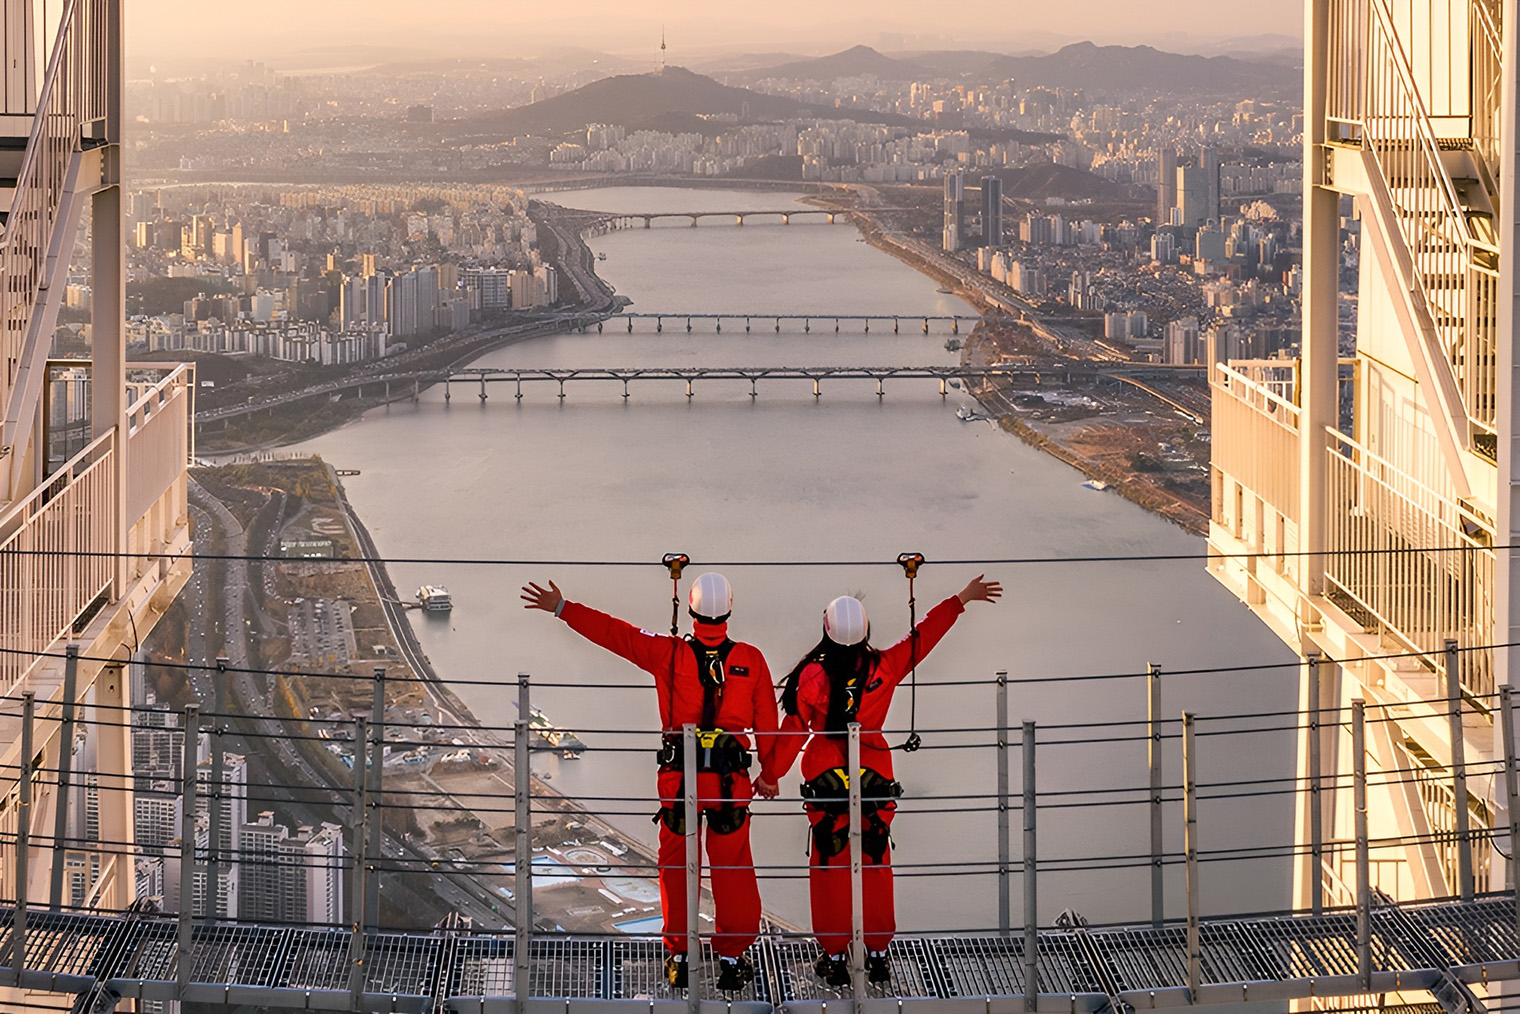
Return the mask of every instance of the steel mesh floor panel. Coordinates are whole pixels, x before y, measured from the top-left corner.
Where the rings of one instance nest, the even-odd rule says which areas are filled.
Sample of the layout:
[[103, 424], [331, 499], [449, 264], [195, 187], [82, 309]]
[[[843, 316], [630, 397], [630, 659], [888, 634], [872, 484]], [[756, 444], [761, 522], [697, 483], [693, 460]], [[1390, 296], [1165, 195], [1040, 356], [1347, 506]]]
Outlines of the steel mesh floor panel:
[[[1355, 912], [1337, 910], [1320, 916], [1290, 915], [1205, 921], [1200, 927], [1203, 979], [1209, 983], [1261, 982], [1353, 976], [1357, 970]], [[1375, 908], [1370, 925], [1374, 970], [1411, 971], [1457, 964], [1505, 965], [1494, 974], [1512, 974], [1520, 951], [1513, 897], [1505, 894], [1466, 904], [1445, 902]], [[196, 924], [191, 982], [345, 991], [349, 986], [349, 934], [342, 930], [213, 922]], [[1039, 991], [1046, 996], [1106, 995], [1183, 987], [1187, 976], [1186, 930], [1172, 923], [1159, 929], [1043, 930], [1039, 938]], [[173, 916], [130, 915], [116, 918], [67, 913], [34, 912], [28, 918], [26, 965], [33, 970], [68, 975], [172, 981], [177, 977], [178, 922]], [[505, 997], [514, 995], [512, 937], [443, 932], [373, 933], [366, 938], [366, 988], [372, 992], [412, 995]], [[533, 943], [531, 997], [568, 999], [682, 1000], [685, 993], [666, 988], [663, 972], [664, 948], [658, 937], [578, 937], [545, 934]], [[1008, 996], [1024, 993], [1023, 935], [983, 934], [956, 936], [901, 936], [889, 949], [890, 981], [869, 991], [875, 998]], [[748, 953], [756, 969], [755, 983], [733, 996], [715, 992], [716, 960], [708, 949], [703, 968], [703, 993], [709, 999], [771, 1003], [848, 999], [851, 990], [822, 984], [812, 971], [820, 950], [812, 939], [769, 935]], [[12, 935], [9, 914], [0, 912], [0, 961], [4, 961]]]
[[125, 964], [126, 978], [168, 981], [177, 978], [177, 940], [161, 932], [150, 932], [143, 937], [132, 950], [130, 960]]
[[444, 993], [451, 996], [502, 996], [515, 995], [512, 986], [514, 941], [509, 938], [480, 937], [461, 940], [456, 945], [455, 969]]
[[530, 954], [531, 962], [530, 995], [535, 997], [596, 998], [600, 996], [600, 985], [602, 977], [602, 948], [594, 941], [566, 939], [534, 940]]
[[1253, 922], [1251, 932], [1271, 948], [1286, 971], [1285, 978], [1317, 978], [1329, 976], [1354, 974], [1357, 970], [1355, 917], [1341, 913], [1317, 917], [1272, 919]]
[[217, 926], [197, 934], [197, 952], [191, 975], [192, 981], [233, 985], [271, 985], [271, 977], [279, 950], [281, 935], [265, 927]]
[[[664, 970], [666, 951], [660, 938], [635, 938], [612, 941], [609, 946], [609, 974], [607, 984], [609, 998], [624, 999], [684, 999], [685, 990], [673, 990], [666, 985]], [[718, 972], [718, 958], [705, 940], [703, 950], [702, 987], [704, 996], [734, 1002], [762, 1001], [770, 1003], [771, 987], [766, 958], [762, 946], [751, 947], [746, 954], [755, 969], [755, 980], [742, 990], [734, 992], [719, 992], [714, 988]]]
[[[770, 1002], [848, 999], [851, 994], [851, 986], [831, 987], [816, 977], [814, 966], [822, 951], [813, 940], [781, 940], [772, 945], [775, 965], [772, 982], [777, 994]], [[867, 985], [869, 996], [879, 998], [901, 996], [940, 996], [935, 986], [933, 968], [937, 960], [923, 940], [898, 938], [893, 940], [887, 952], [892, 976], [887, 983]]]
[[947, 981], [947, 995], [954, 996], [1009, 995], [1023, 993], [1023, 939], [978, 938], [945, 938], [935, 940], [932, 945], [941, 970]]
[[1461, 910], [1432, 907], [1412, 907], [1403, 909], [1404, 914], [1439, 946], [1450, 961], [1458, 965], [1493, 963], [1509, 959], [1520, 953], [1520, 936], [1517, 932], [1514, 902], [1507, 901], [1483, 901]]
[[1105, 969], [1113, 976], [1115, 988], [1120, 992], [1158, 989], [1186, 982], [1186, 950], [1185, 931], [1169, 928], [1141, 928], [1128, 930], [1104, 931], [1091, 934], [1091, 942]]
[[413, 995], [430, 994], [435, 986], [434, 978], [438, 962], [439, 939], [429, 937], [415, 937], [399, 934], [386, 934], [367, 938], [365, 989], [372, 992]]
[[108, 921], [72, 915], [38, 917], [29, 913], [26, 937], [26, 960], [29, 967], [42, 968], [62, 974], [87, 974], [110, 935], [112, 927]]
[[345, 935], [330, 931], [290, 930], [289, 949], [285, 963], [285, 981], [281, 984], [297, 988], [340, 990], [349, 988], [350, 959], [348, 951], [349, 941]]
[[665, 950], [662, 942], [655, 937], [614, 941], [611, 946], [610, 988], [613, 997], [623, 999], [635, 999], [668, 998], [675, 994], [666, 987], [663, 970]]

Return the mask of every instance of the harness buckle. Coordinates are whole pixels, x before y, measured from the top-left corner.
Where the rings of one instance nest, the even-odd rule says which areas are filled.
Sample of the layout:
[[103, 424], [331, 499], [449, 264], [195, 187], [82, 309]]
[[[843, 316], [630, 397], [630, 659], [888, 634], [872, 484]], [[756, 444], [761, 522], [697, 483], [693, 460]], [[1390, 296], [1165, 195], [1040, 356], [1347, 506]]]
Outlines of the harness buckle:
[[700, 729], [696, 731], [699, 748], [710, 750], [714, 748], [717, 744], [718, 739], [726, 733], [721, 729], [704, 730]]

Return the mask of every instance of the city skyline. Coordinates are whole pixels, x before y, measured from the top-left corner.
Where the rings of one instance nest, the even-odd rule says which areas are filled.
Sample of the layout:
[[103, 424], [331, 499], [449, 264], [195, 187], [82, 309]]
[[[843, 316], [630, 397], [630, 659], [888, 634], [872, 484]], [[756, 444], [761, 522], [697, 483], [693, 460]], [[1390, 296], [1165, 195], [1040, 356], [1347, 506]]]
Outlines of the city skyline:
[[926, 21], [907, 3], [814, 5], [788, 0], [753, 9], [727, 9], [720, 17], [691, 0], [629, 6], [604, 0], [579, 0], [539, 11], [509, 10], [480, 0], [466, 0], [448, 22], [417, 25], [410, 7], [393, 0], [367, 5], [341, 0], [314, 8], [287, 0], [269, 0], [257, 22], [233, 14], [215, 15], [189, 0], [140, 0], [127, 12], [126, 37], [129, 59], [138, 64], [226, 46], [225, 56], [279, 60], [318, 68], [420, 57], [455, 56], [521, 58], [569, 48], [600, 50], [626, 59], [654, 58], [664, 26], [672, 63], [759, 51], [817, 56], [859, 43], [892, 50], [981, 49], [1008, 52], [1047, 51], [1073, 41], [1091, 40], [1103, 44], [1145, 44], [1188, 51], [1214, 51], [1219, 48], [1272, 51], [1297, 46], [1304, 27], [1300, 5], [1278, 0], [1259, 5], [1237, 0], [1179, 0], [1167, 6], [1169, 17], [1159, 21], [1155, 11], [1112, 0], [1076, 0], [1057, 9], [1025, 3], [1010, 6], [972, 0], [953, 22]]

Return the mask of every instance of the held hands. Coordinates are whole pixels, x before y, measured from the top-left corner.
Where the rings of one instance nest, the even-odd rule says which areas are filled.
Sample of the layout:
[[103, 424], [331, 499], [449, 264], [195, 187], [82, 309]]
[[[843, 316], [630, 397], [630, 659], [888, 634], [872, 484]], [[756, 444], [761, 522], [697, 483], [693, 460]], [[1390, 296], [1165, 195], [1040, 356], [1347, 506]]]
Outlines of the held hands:
[[959, 599], [963, 605], [976, 601], [995, 602], [1002, 594], [1002, 584], [997, 581], [986, 581], [983, 574], [979, 576], [972, 580], [957, 594]]
[[526, 604], [524, 609], [536, 609], [548, 612], [555, 613], [564, 601], [564, 597], [557, 585], [551, 580], [547, 589], [531, 582], [527, 585], [523, 586], [521, 598]]
[[779, 794], [779, 785], [775, 782], [768, 781], [762, 776], [755, 779], [753, 785], [755, 794], [761, 798], [768, 799], [775, 799]]

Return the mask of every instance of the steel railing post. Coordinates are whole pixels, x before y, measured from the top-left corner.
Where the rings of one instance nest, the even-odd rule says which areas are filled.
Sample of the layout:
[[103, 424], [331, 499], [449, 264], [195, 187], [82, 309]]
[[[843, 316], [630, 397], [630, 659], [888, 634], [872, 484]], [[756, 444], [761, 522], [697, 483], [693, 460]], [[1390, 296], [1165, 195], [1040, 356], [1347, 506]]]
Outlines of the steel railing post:
[[1520, 936], [1520, 877], [1516, 874], [1520, 867], [1520, 856], [1517, 852], [1517, 845], [1520, 841], [1520, 781], [1517, 777], [1516, 766], [1516, 747], [1514, 725], [1513, 686], [1506, 684], [1500, 687], [1500, 706], [1502, 742], [1505, 766], [1505, 782], [1510, 836], [1509, 885], [1514, 895], [1516, 933]]
[[1035, 1011], [1040, 988], [1038, 959], [1039, 953], [1037, 874], [1038, 869], [1036, 824], [1037, 810], [1036, 779], [1036, 722], [1025, 719], [1022, 724], [1022, 764], [1023, 774], [1022, 797], [1023, 853], [1022, 860], [1023, 910], [1024, 1010]]
[[850, 923], [851, 929], [850, 976], [853, 1001], [858, 1011], [866, 998], [864, 922], [863, 915], [863, 817], [860, 744], [860, 722], [849, 722], [847, 728], [847, 759], [848, 822], [850, 853]]
[[213, 678], [213, 715], [210, 732], [211, 758], [211, 775], [208, 787], [209, 801], [208, 898], [213, 900], [209, 914], [235, 916], [235, 912], [222, 913], [216, 910], [219, 906], [222, 861], [221, 844], [225, 826], [227, 808], [223, 738], [225, 727], [225, 675], [230, 659], [219, 656], [216, 660], [217, 671]]
[[[58, 747], [59, 767], [53, 841], [49, 898], [51, 908], [55, 911], [61, 909], [67, 832], [67, 822], [72, 776], [72, 758], [75, 733], [75, 703], [79, 649], [78, 644], [68, 644], [66, 648], [66, 657], [62, 703], [62, 725]], [[122, 714], [121, 721], [127, 721], [130, 717]]]
[[368, 787], [368, 719], [359, 716], [356, 720], [352, 755], [354, 772], [354, 814], [352, 840], [353, 862], [351, 869], [350, 913], [349, 984], [355, 1009], [362, 1009], [361, 1002], [365, 981], [367, 873], [366, 868], [369, 810]]
[[687, 960], [688, 985], [687, 990], [687, 1007], [690, 1014], [701, 1014], [701, 980], [702, 958], [699, 922], [700, 888], [700, 812], [698, 802], [697, 749], [696, 726], [687, 722], [683, 727], [683, 782], [684, 790], [683, 809], [685, 820], [685, 868]]
[[185, 708], [181, 780], [182, 807], [180, 833], [180, 889], [176, 969], [177, 995], [182, 997], [189, 982], [193, 956], [194, 871], [196, 861], [195, 834], [198, 789], [197, 769], [200, 710], [197, 704]]
[[1161, 690], [1161, 666], [1152, 662], [1148, 667], [1147, 684], [1148, 706], [1147, 737], [1149, 784], [1150, 848], [1151, 856], [1151, 910], [1153, 926], [1160, 927], [1164, 919], [1164, 868], [1163, 863], [1164, 847], [1162, 789]]
[[1360, 698], [1352, 700], [1352, 747], [1353, 759], [1355, 858], [1356, 871], [1357, 965], [1363, 988], [1370, 989], [1371, 969], [1371, 937], [1370, 910], [1371, 892], [1368, 829], [1366, 743], [1365, 734], [1365, 701]]
[[21, 753], [19, 774], [15, 872], [16, 879], [15, 888], [16, 899], [13, 923], [12, 957], [17, 986], [21, 984], [21, 976], [25, 966], [27, 921], [29, 840], [32, 803], [32, 770], [34, 754], [35, 695], [27, 691], [23, 694], [22, 707]]
[[514, 727], [515, 862], [514, 869], [514, 966], [513, 993], [519, 1014], [525, 1011], [531, 991], [531, 940], [533, 925], [531, 775], [529, 719], [531, 715], [530, 676], [526, 673], [518, 673], [519, 702], [518, 717]]
[[[370, 781], [369, 809], [375, 814], [369, 824], [368, 854], [372, 862], [378, 864], [382, 856], [383, 824], [383, 786], [386, 667], [377, 665], [373, 670], [374, 695], [370, 725], [372, 740], [368, 777]], [[379, 921], [380, 879], [378, 869], [366, 878], [365, 906], [368, 929], [377, 930]]]
[[1446, 639], [1444, 644], [1446, 695], [1448, 715], [1454, 812], [1457, 843], [1457, 891], [1464, 902], [1472, 900], [1475, 892], [1472, 853], [1473, 845], [1468, 797], [1463, 726], [1463, 700], [1458, 642], [1454, 639]]
[[1185, 858], [1187, 922], [1186, 934], [1188, 986], [1190, 1001], [1197, 1005], [1201, 979], [1201, 947], [1199, 925], [1199, 898], [1197, 790], [1196, 785], [1196, 745], [1193, 713], [1184, 712], [1182, 716], [1183, 729], [1184, 849]]
[[1320, 653], [1316, 651], [1306, 652], [1307, 672], [1308, 747], [1309, 821], [1311, 845], [1311, 911], [1317, 915], [1322, 913], [1324, 902], [1324, 859], [1322, 755], [1321, 714]]
[[1011, 934], [1011, 900], [1010, 891], [1011, 835], [1009, 811], [1010, 776], [1009, 761], [1008, 697], [1007, 692], [1008, 672], [1000, 669], [996, 674], [997, 770], [998, 818], [998, 921], [1000, 935], [1006, 937]]

